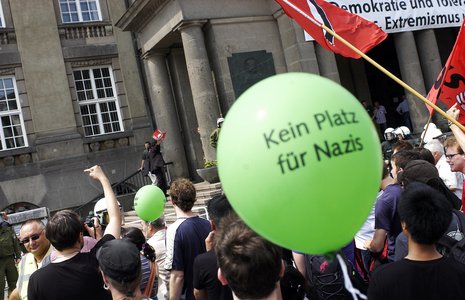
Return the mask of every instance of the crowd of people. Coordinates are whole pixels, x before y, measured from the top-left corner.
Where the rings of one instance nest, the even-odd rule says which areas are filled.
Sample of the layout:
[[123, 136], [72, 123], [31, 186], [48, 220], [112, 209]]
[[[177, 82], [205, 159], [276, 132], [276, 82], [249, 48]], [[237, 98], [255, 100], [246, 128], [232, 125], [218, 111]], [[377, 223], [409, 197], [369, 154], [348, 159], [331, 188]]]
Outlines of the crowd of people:
[[[18, 240], [8, 224], [7, 216], [2, 214], [1, 236], [10, 238], [0, 248], [3, 286], [8, 282], [10, 300], [25, 299], [37, 300], [71, 299], [195, 299], [199, 300], [212, 299], [352, 299], [343, 278], [348, 278], [371, 299], [465, 299], [465, 262], [455, 255], [458, 250], [452, 247], [465, 237], [465, 216], [462, 211], [465, 200], [463, 173], [465, 173], [465, 134], [451, 122], [452, 136], [444, 140], [430, 136], [423, 147], [415, 147], [402, 136], [389, 131], [382, 149], [390, 154], [384, 157], [383, 171], [379, 192], [367, 220], [347, 246], [340, 250], [342, 261], [335, 262], [323, 256], [304, 254], [277, 246], [255, 233], [235, 213], [225, 195], [216, 196], [207, 202], [208, 221], [191, 212], [197, 197], [194, 184], [189, 179], [179, 178], [173, 181], [169, 189], [170, 200], [176, 212], [176, 221], [167, 227], [163, 216], [150, 222], [143, 222], [142, 229], [134, 227], [122, 227], [122, 216], [109, 180], [99, 165], [84, 170], [90, 177], [100, 182], [104, 192], [108, 223], [102, 224], [96, 216], [89, 224], [72, 210], [57, 211], [45, 224], [40, 220], [32, 219], [22, 224]], [[155, 143], [147, 143], [140, 169], [147, 168], [155, 183], [159, 183], [157, 166], [153, 168], [145, 160], [160, 161], [160, 144], [164, 137], [161, 131], [154, 137]], [[447, 112], [452, 118], [458, 118], [458, 111], [454, 107]], [[26, 253], [21, 256], [20, 245]], [[353, 272], [345, 272], [346, 267]]]

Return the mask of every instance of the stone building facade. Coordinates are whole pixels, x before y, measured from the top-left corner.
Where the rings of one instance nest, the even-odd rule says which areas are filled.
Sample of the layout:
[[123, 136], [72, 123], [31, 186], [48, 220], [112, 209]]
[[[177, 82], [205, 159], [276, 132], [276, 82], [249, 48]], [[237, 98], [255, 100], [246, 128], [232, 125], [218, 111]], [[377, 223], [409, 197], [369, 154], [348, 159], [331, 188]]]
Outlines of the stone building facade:
[[[214, 159], [214, 150], [208, 144], [208, 136], [215, 127], [217, 117], [225, 115], [238, 96], [248, 87], [261, 79], [277, 73], [292, 72], [306, 72], [318, 74], [340, 83], [355, 95], [359, 100], [378, 101], [388, 109], [388, 126], [395, 127], [403, 125], [401, 116], [397, 114], [396, 109], [402, 95], [406, 95], [409, 103], [414, 132], [421, 132], [429, 117], [426, 106], [394, 82], [362, 59], [357, 60], [341, 57], [327, 51], [316, 43], [305, 41], [303, 29], [287, 16], [275, 1], [271, 0], [135, 0], [117, 23], [117, 27], [136, 33], [150, 92], [150, 97], [157, 123], [169, 132], [180, 132], [179, 138], [167, 141], [165, 148], [171, 155], [170, 160], [178, 162], [179, 168], [192, 170], [201, 166], [202, 159]], [[458, 31], [456, 27], [391, 33], [387, 40], [368, 53], [377, 61], [423, 95], [425, 95], [436, 79], [452, 48]]]
[[[388, 109], [388, 126], [398, 127], [402, 121], [395, 111], [401, 96], [407, 94], [415, 133], [420, 132], [429, 117], [425, 106], [395, 83], [366, 62], [337, 56], [311, 41], [306, 41], [303, 30], [272, 0], [33, 0], [0, 0], [0, 209], [19, 203], [48, 207], [52, 210], [81, 205], [101, 192], [98, 186], [81, 173], [84, 168], [98, 163], [103, 165], [113, 183], [137, 170], [144, 141], [149, 139], [155, 126], [168, 133], [162, 149], [166, 160], [174, 163], [169, 167], [172, 177], [185, 176], [197, 180], [196, 169], [202, 167], [205, 160], [215, 160], [215, 150], [209, 146], [209, 135], [216, 126], [216, 119], [224, 115], [243, 91], [258, 81], [274, 74], [289, 72], [310, 72], [329, 78], [343, 85], [360, 100], [378, 101]], [[367, 54], [422, 94], [426, 94], [439, 73], [451, 50], [458, 31], [457, 27], [391, 33], [385, 41]], [[238, 141], [238, 147], [246, 147]]]
[[101, 164], [113, 183], [138, 170], [144, 141], [149, 139], [154, 128], [146, 106], [132, 34], [114, 26], [114, 20], [118, 20], [127, 8], [125, 1], [101, 0], [80, 1], [76, 0], [1, 0], [0, 47], [0, 209], [36, 206], [45, 206], [52, 210], [78, 206], [90, 200], [102, 192], [100, 186], [83, 173], [84, 169], [95, 164]]

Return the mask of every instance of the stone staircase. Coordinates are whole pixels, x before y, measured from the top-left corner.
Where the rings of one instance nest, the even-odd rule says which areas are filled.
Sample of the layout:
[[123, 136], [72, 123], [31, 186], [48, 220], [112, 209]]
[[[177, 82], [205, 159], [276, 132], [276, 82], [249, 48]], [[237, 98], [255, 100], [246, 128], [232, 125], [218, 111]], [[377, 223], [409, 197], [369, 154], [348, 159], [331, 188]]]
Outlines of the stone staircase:
[[[207, 214], [206, 207], [208, 201], [215, 196], [220, 195], [222, 191], [221, 183], [215, 183], [211, 184], [207, 182], [196, 183], [195, 185], [197, 193], [197, 199], [192, 210], [195, 213], [205, 218], [209, 219]], [[136, 227], [141, 228], [141, 221], [134, 210], [132, 210], [125, 213], [124, 219], [125, 223], [124, 227]], [[173, 223], [176, 219], [175, 210], [171, 203], [171, 200], [168, 196], [165, 208], [164, 213], [166, 224], [167, 226]]]

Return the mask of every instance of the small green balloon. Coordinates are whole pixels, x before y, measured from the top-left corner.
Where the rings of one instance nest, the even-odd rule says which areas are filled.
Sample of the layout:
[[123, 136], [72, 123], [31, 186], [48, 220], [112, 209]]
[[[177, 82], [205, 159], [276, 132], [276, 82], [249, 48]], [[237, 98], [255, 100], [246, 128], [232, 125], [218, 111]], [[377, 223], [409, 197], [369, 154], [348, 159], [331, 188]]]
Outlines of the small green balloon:
[[222, 126], [217, 152], [219, 173], [223, 188], [234, 209], [251, 228], [269, 240], [284, 247], [306, 253], [321, 254], [341, 248], [351, 241], [371, 210], [378, 191], [381, 178], [382, 159], [378, 135], [371, 119], [357, 99], [341, 86], [325, 78], [305, 73], [288, 73], [266, 78], [243, 93], [230, 109]]
[[166, 200], [163, 191], [158, 187], [154, 185], [147, 185], [140, 188], [137, 192], [134, 199], [134, 208], [139, 218], [143, 220], [148, 222], [153, 221], [160, 217], [163, 213]]

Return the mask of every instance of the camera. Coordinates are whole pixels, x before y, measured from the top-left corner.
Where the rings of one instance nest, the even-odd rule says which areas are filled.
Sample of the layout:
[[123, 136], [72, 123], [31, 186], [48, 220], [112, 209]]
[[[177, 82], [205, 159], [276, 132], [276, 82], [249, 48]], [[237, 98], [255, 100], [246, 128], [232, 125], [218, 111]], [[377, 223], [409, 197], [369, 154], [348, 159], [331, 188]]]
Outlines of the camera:
[[84, 223], [89, 227], [94, 227], [94, 215], [92, 211], [90, 211]]

